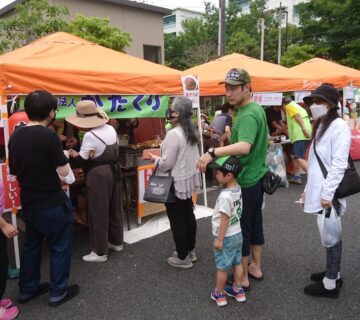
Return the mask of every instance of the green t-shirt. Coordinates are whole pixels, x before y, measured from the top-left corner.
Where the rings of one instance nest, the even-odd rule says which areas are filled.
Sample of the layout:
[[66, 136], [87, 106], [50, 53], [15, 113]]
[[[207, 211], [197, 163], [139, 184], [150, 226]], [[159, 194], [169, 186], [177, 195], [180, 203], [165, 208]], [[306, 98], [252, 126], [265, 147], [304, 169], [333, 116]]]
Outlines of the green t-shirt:
[[304, 125], [307, 131], [311, 134], [312, 132], [312, 128], [308, 114], [304, 108], [292, 101], [287, 105], [285, 107], [288, 129], [289, 138], [292, 144], [293, 143], [297, 141], [308, 140], [312, 139], [310, 137], [306, 138], [304, 134], [302, 128], [299, 123], [295, 120], [294, 116], [298, 114], [300, 115], [304, 123]]
[[267, 170], [265, 163], [265, 161], [268, 145], [268, 134], [269, 136], [265, 112], [261, 106], [254, 102], [251, 102], [240, 108], [238, 114], [235, 124], [232, 129], [231, 144], [243, 141], [251, 144], [252, 146], [248, 155], [240, 156], [239, 158], [244, 168], [237, 178], [237, 180], [241, 187], [250, 187], [255, 185], [263, 177]]

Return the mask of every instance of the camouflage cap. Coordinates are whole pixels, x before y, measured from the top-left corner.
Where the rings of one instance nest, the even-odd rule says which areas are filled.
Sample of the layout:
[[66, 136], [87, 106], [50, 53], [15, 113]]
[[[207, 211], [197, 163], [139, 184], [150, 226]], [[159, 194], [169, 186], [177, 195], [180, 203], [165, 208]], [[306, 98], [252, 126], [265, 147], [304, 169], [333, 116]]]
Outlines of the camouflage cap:
[[251, 79], [249, 74], [246, 70], [242, 69], [233, 68], [229, 70], [226, 76], [224, 81], [223, 81], [218, 84], [226, 84], [233, 85], [235, 85], [233, 86], [251, 82]]

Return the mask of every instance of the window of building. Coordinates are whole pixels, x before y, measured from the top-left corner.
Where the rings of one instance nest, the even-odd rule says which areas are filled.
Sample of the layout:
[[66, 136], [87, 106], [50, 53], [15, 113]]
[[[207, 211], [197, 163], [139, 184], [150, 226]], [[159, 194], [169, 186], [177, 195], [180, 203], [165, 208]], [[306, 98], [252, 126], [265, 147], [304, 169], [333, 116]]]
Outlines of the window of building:
[[165, 27], [167, 26], [176, 24], [176, 15], [170, 15], [163, 18], [163, 23]]
[[144, 58], [145, 60], [160, 64], [162, 63], [161, 54], [161, 47], [159, 46], [144, 45], [143, 47], [144, 53]]

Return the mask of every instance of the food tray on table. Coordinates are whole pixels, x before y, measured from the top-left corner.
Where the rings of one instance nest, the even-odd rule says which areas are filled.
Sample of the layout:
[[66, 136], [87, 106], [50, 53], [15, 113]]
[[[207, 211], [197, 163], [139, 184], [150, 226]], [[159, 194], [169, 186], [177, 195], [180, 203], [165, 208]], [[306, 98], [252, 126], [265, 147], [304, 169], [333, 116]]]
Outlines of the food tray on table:
[[131, 168], [136, 167], [143, 164], [143, 152], [145, 149], [154, 148], [158, 148], [160, 145], [161, 141], [156, 139], [157, 140], [149, 140], [141, 143], [135, 144], [130, 144], [129, 146], [123, 147], [119, 147], [119, 158], [120, 166], [123, 168]]

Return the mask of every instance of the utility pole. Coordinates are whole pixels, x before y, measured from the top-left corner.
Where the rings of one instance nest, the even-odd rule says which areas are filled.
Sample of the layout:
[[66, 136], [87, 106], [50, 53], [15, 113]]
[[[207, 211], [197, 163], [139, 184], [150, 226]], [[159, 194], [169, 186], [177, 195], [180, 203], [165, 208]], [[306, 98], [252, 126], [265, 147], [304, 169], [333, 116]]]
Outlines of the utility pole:
[[278, 44], [278, 65], [280, 65], [281, 59], [281, 33], [282, 17], [282, 4], [280, 1], [280, 5], [278, 13], [279, 27]]
[[258, 28], [261, 35], [261, 41], [260, 56], [260, 60], [264, 61], [264, 32], [265, 22], [264, 18], [259, 18], [258, 23]]
[[225, 20], [225, 0], [219, 0], [219, 22], [218, 41], [218, 56], [220, 57], [224, 55], [225, 51], [225, 27], [226, 29]]

